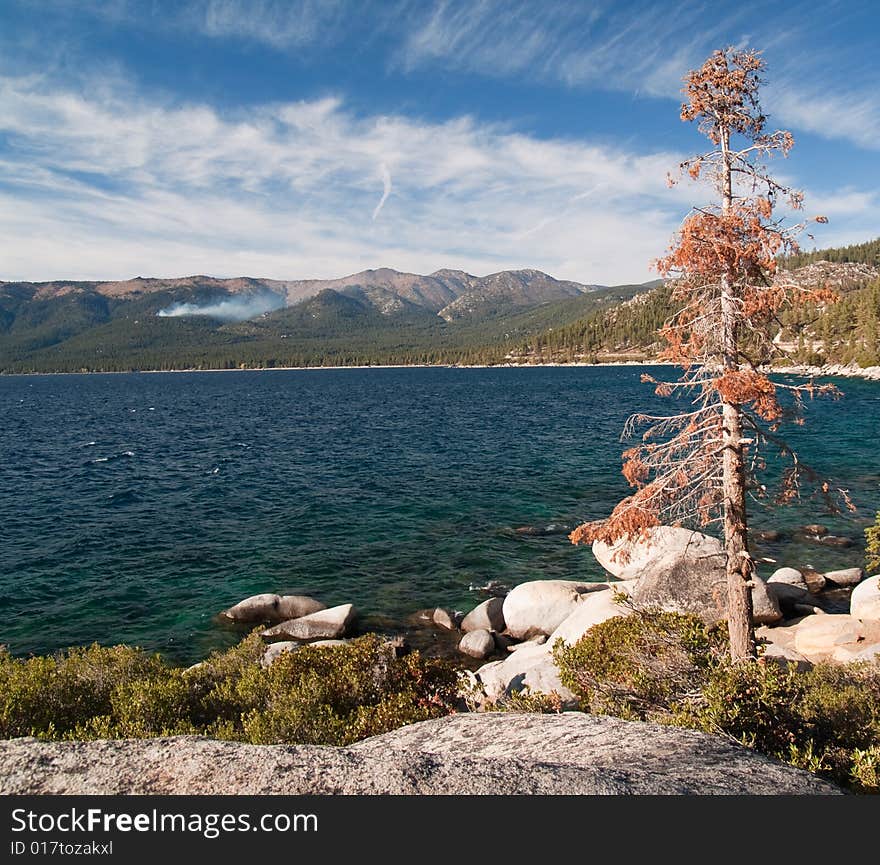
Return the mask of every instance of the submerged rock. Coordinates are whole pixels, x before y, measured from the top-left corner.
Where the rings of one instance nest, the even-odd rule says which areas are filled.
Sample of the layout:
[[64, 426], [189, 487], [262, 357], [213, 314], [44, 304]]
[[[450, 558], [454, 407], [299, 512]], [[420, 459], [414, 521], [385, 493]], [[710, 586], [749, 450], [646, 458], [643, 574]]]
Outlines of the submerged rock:
[[828, 535], [817, 539], [820, 544], [827, 546], [842, 548], [852, 547], [855, 543], [851, 538], [831, 535]]
[[569, 533], [573, 528], [569, 525], [553, 523], [548, 525], [526, 526], [522, 526], [514, 528], [514, 532], [518, 535], [522, 536], [541, 537], [556, 535], [564, 535]]

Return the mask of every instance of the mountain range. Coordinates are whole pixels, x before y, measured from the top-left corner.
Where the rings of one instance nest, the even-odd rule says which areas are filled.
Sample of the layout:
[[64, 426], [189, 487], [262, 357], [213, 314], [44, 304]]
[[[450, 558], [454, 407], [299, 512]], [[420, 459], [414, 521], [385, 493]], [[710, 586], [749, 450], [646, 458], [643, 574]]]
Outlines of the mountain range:
[[653, 285], [611, 287], [563, 281], [536, 270], [504, 271], [480, 277], [449, 268], [423, 276], [382, 268], [331, 280], [276, 280], [242, 277], [225, 280], [203, 275], [168, 279], [139, 277], [123, 281], [0, 282], [0, 369], [5, 372], [263, 366], [366, 362], [454, 362], [485, 346], [511, 345], [545, 328], [563, 325], [595, 309], [614, 304]]
[[[381, 268], [330, 280], [275, 280], [244, 277], [229, 279], [201, 276], [167, 279], [141, 277], [123, 281], [0, 282], [0, 373], [249, 368], [374, 364], [492, 364], [651, 359], [658, 352], [657, 330], [674, 311], [670, 288], [658, 280], [636, 285], [605, 286], [558, 280], [538, 270], [503, 271], [480, 277], [447, 268], [422, 275]], [[805, 253], [782, 262], [790, 278], [805, 284], [826, 284], [839, 290], [840, 302], [826, 307], [792, 306], [781, 311], [775, 342], [794, 360], [813, 363], [831, 362], [880, 363], [880, 239], [859, 245]]]

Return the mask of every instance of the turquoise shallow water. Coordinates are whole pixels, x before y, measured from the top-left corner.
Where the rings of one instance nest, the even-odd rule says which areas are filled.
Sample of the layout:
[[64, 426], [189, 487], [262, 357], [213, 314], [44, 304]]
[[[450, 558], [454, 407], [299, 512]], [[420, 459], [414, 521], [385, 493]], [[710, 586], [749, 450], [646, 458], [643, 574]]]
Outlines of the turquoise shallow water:
[[[0, 377], [0, 639], [17, 655], [94, 641], [137, 643], [184, 662], [235, 641], [241, 634], [216, 622], [216, 612], [248, 595], [263, 591], [311, 593], [331, 604], [352, 601], [366, 614], [400, 619], [422, 606], [447, 605], [465, 610], [483, 598], [473, 589], [495, 579], [509, 586], [534, 578], [601, 578], [588, 549], [572, 547], [563, 533], [540, 533], [548, 526], [569, 526], [604, 515], [627, 490], [620, 473], [621, 425], [632, 411], [665, 406], [640, 379], [641, 369], [630, 367], [512, 369], [393, 369]], [[817, 520], [857, 543], [842, 551], [787, 540], [756, 550], [784, 564], [843, 567], [861, 563], [861, 532], [880, 505], [880, 465], [877, 442], [880, 384], [842, 379], [843, 400], [810, 403], [807, 424], [788, 435], [804, 456], [850, 489], [861, 510], [856, 516], [824, 517], [817, 503], [803, 502], [783, 510], [755, 509], [755, 527], [788, 529]]]

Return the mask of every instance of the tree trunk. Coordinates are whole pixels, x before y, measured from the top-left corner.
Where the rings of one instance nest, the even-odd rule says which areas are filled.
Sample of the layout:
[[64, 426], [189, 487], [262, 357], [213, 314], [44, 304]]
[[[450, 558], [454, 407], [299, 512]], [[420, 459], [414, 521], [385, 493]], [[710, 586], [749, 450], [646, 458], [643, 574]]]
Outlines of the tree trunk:
[[728, 628], [730, 641], [731, 657], [736, 660], [755, 656], [751, 583], [753, 576], [752, 561], [748, 551], [742, 438], [739, 412], [736, 406], [726, 403], [723, 406], [723, 436], [724, 440], [723, 469], [724, 534], [725, 540], [728, 605]]
[[[755, 656], [751, 585], [753, 565], [748, 549], [748, 537], [744, 461], [741, 418], [738, 405], [723, 401], [722, 434], [723, 446], [722, 485], [728, 604], [728, 626], [731, 654], [734, 660]], [[738, 315], [736, 289], [725, 275], [721, 281], [721, 309], [723, 366], [725, 371], [738, 370]], [[731, 208], [733, 200], [729, 144], [729, 134], [725, 133], [721, 142], [724, 155], [722, 183], [722, 208], [725, 213]]]

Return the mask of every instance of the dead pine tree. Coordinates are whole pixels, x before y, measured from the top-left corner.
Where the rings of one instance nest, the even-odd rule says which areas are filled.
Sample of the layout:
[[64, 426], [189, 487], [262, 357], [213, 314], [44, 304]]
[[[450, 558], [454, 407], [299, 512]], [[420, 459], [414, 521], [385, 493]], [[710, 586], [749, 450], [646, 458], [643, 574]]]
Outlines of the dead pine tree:
[[788, 460], [777, 499], [780, 503], [797, 497], [806, 469], [774, 433], [786, 416], [799, 422], [803, 396], [835, 390], [808, 382], [792, 385], [777, 384], [762, 371], [778, 351], [772, 339], [779, 329], [777, 315], [785, 304], [801, 301], [834, 302], [834, 293], [822, 287], [806, 289], [786, 279], [778, 266], [778, 256], [797, 251], [796, 237], [807, 225], [806, 220], [788, 227], [773, 212], [781, 201], [800, 211], [804, 196], [772, 179], [762, 161], [773, 154], [787, 155], [794, 143], [790, 132], [767, 132], [758, 96], [764, 62], [758, 52], [728, 48], [714, 52], [700, 68], [686, 75], [681, 120], [696, 121], [712, 148], [680, 164], [678, 173], [711, 186], [716, 199], [689, 212], [666, 256], [654, 263], [660, 274], [668, 279], [677, 311], [660, 332], [666, 344], [660, 359], [673, 361], [684, 370], [676, 381], [660, 381], [645, 375], [660, 395], [681, 397], [686, 410], [664, 416], [637, 415], [629, 419], [623, 435], [631, 436], [637, 427], [647, 427], [639, 444], [624, 452], [623, 474], [635, 491], [616, 506], [608, 519], [579, 526], [570, 536], [573, 543], [635, 539], [660, 524], [722, 527], [726, 557], [730, 646], [733, 659], [755, 656], [751, 590], [754, 567], [748, 544], [747, 496], [768, 494], [758, 475], [765, 463], [762, 447], [773, 442]]

